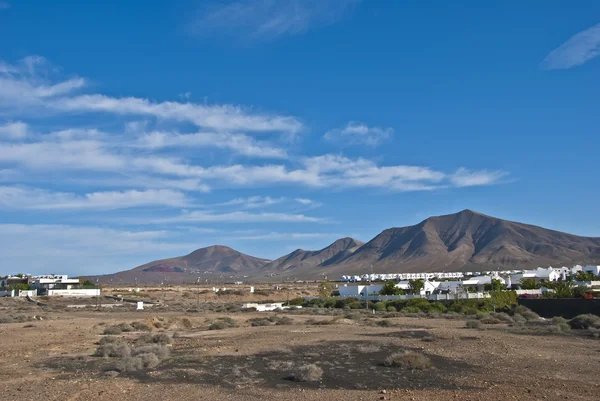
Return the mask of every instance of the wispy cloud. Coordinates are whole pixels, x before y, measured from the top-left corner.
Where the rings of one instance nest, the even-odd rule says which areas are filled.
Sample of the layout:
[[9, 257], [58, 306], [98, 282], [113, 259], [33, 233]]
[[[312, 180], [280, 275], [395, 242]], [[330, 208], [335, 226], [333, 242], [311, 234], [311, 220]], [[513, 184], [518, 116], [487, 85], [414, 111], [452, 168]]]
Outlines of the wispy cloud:
[[244, 211], [239, 211], [224, 213], [219, 213], [211, 211], [194, 211], [183, 213], [179, 216], [149, 220], [142, 220], [130, 221], [133, 223], [137, 222], [143, 224], [163, 224], [196, 222], [201, 223], [294, 223], [326, 223], [331, 222], [327, 219], [308, 216], [301, 214], [273, 213], [252, 213]]
[[348, 10], [361, 0], [233, 0], [224, 2], [212, 1], [200, 11], [199, 16], [190, 26], [192, 33], [207, 36], [229, 36], [237, 38], [249, 38], [255, 40], [267, 40], [282, 36], [302, 34], [314, 27], [331, 24], [341, 19]]
[[9, 3], [5, 1], [0, 1], [0, 10], [6, 9], [10, 8], [10, 3]]
[[21, 139], [25, 138], [28, 134], [28, 125], [20, 121], [15, 122], [9, 122], [3, 125], [0, 125], [0, 139]]
[[263, 141], [258, 141], [253, 138], [243, 134], [234, 134], [223, 132], [219, 133], [203, 132], [189, 134], [185, 134], [158, 132], [152, 132], [139, 137], [140, 146], [155, 149], [171, 147], [210, 147], [230, 150], [242, 155], [264, 158], [286, 158], [287, 154], [286, 150], [281, 148], [275, 147]]
[[88, 209], [101, 210], [109, 210], [153, 206], [189, 207], [191, 202], [183, 193], [168, 189], [137, 191], [139, 190], [95, 192], [82, 195], [62, 192], [52, 192], [44, 189], [4, 186], [0, 186], [0, 207], [12, 209], [64, 210]]
[[508, 175], [508, 173], [503, 171], [489, 171], [485, 170], [481, 171], [471, 171], [464, 168], [459, 168], [450, 178], [450, 180], [456, 187], [462, 187], [489, 185], [497, 182]]
[[394, 130], [390, 128], [370, 127], [364, 123], [350, 122], [343, 128], [337, 128], [329, 131], [323, 136], [327, 140], [342, 145], [366, 145], [375, 147], [385, 141], [393, 134]]
[[600, 55], [600, 23], [581, 32], [577, 33], [560, 46], [549, 53], [540, 65], [544, 69], [566, 69], [580, 65]]
[[285, 197], [273, 198], [269, 196], [252, 196], [247, 198], [237, 198], [230, 201], [219, 204], [218, 206], [234, 206], [251, 209], [254, 208], [263, 208], [278, 204], [279, 204], [285, 201]]

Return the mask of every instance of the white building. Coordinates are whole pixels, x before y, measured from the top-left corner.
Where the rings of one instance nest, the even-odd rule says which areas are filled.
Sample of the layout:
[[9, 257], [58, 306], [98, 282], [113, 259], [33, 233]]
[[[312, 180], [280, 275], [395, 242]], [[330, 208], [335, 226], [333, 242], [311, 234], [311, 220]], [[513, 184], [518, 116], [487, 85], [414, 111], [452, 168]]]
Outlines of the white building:
[[363, 285], [349, 286], [346, 285], [339, 287], [339, 292], [341, 297], [349, 297], [366, 296], [372, 294], [379, 294], [383, 287], [382, 285]]
[[600, 266], [593, 266], [589, 265], [591, 266], [583, 266], [582, 271], [590, 273], [592, 273], [597, 276], [600, 276]]
[[546, 268], [538, 267], [537, 269], [531, 270], [525, 270], [521, 273], [511, 275], [510, 278], [511, 285], [518, 285], [522, 280], [527, 279], [532, 279], [538, 282], [541, 281], [556, 281], [564, 277], [564, 271], [561, 269], [555, 269], [551, 267]]
[[[267, 303], [263, 304], [255, 303], [246, 303], [242, 305], [242, 308], [244, 309], [255, 308], [257, 312], [258, 311], [274, 311], [280, 309], [288, 309], [291, 307], [289, 306], [285, 306], [284, 307], [283, 302], [278, 302], [274, 303]], [[296, 308], [301, 308], [301, 306], [296, 306]]]

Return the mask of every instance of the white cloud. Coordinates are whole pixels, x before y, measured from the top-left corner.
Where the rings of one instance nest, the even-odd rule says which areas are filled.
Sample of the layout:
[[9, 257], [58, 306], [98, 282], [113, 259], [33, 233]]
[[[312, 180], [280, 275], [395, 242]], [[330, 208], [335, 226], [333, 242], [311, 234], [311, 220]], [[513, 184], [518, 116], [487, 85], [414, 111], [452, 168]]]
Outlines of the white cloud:
[[43, 57], [31, 56], [20, 60], [18, 64], [12, 65], [0, 62], [0, 108], [11, 110], [17, 109], [32, 114], [40, 109], [46, 112], [93, 113], [107, 113], [124, 116], [148, 116], [161, 119], [192, 123], [199, 127], [221, 131], [276, 132], [293, 135], [303, 130], [303, 124], [295, 118], [290, 116], [271, 115], [264, 113], [255, 113], [249, 108], [231, 105], [209, 105], [187, 102], [183, 103], [174, 101], [154, 102], [148, 99], [133, 97], [116, 98], [100, 94], [92, 94], [74, 95], [75, 91], [87, 85], [85, 79], [79, 77], [52, 81], [50, 78], [56, 75], [47, 61]]
[[328, 219], [313, 217], [300, 214], [272, 213], [251, 213], [243, 211], [238, 211], [226, 213], [218, 213], [210, 211], [193, 211], [191, 212], [186, 212], [178, 216], [152, 220], [141, 220], [136, 222], [144, 224], [148, 223], [155, 224], [184, 223], [196, 222], [203, 223], [265, 223], [272, 222], [301, 223], [325, 223], [330, 221]]
[[218, 133], [206, 132], [202, 132], [191, 134], [182, 134], [159, 132], [153, 132], [139, 137], [140, 146], [155, 149], [167, 147], [212, 147], [230, 150], [242, 155], [264, 158], [287, 158], [287, 152], [283, 149], [275, 147], [263, 142], [257, 141], [253, 138], [243, 134], [233, 134], [225, 132]]
[[273, 198], [269, 196], [254, 196], [246, 198], [237, 198], [230, 201], [219, 204], [218, 206], [238, 206], [249, 209], [256, 208], [261, 208], [270, 206], [281, 203], [285, 201], [284, 197], [277, 198]]
[[0, 140], [4, 138], [5, 139], [22, 139], [28, 136], [28, 125], [20, 121], [14, 122], [9, 122], [3, 125], [0, 125]]
[[79, 195], [73, 193], [55, 192], [40, 189], [4, 186], [0, 186], [0, 207], [4, 208], [17, 209], [62, 210], [88, 209], [101, 210], [108, 210], [150, 206], [186, 207], [190, 205], [190, 201], [183, 193], [167, 189], [138, 191], [138, 190], [97, 192]]
[[229, 105], [221, 105], [209, 106], [191, 103], [183, 103], [170, 101], [162, 102], [153, 102], [147, 99], [131, 97], [123, 98], [115, 98], [98, 94], [59, 98], [51, 102], [49, 106], [65, 111], [78, 112], [102, 112], [125, 116], [129, 115], [138, 116], [150, 116], [182, 122], [191, 122], [197, 126], [222, 131], [277, 132], [297, 133], [303, 129], [302, 123], [293, 117], [285, 116], [273, 116], [262, 114], [251, 114], [245, 111], [242, 107]]
[[552, 50], [542, 62], [541, 67], [545, 69], [566, 69], [580, 65], [600, 55], [600, 23], [581, 32], [577, 33], [556, 49]]
[[501, 171], [489, 171], [485, 170], [479, 171], [471, 171], [464, 168], [460, 168], [450, 177], [450, 181], [457, 187], [463, 187], [487, 185], [497, 183], [502, 178], [504, 177], [509, 173]]
[[394, 130], [390, 128], [370, 127], [363, 123], [354, 122], [350, 122], [344, 127], [331, 130], [327, 132], [324, 136], [326, 140], [343, 145], [360, 145], [377, 146], [389, 138], [393, 134]]
[[286, 35], [292, 35], [304, 33], [312, 27], [334, 23], [341, 18], [352, 5], [356, 4], [360, 0], [234, 0], [226, 3], [213, 1], [203, 9], [197, 19], [191, 26], [191, 32], [205, 36], [222, 35], [248, 39], [268, 39]]

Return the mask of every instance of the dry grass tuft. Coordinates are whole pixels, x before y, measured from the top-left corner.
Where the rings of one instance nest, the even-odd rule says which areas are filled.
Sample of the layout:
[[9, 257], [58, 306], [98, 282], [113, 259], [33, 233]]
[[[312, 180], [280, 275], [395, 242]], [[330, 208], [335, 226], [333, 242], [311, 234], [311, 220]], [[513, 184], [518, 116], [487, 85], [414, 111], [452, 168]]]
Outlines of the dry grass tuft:
[[419, 370], [423, 370], [431, 368], [432, 364], [429, 358], [424, 355], [423, 354], [411, 351], [407, 351], [403, 353], [395, 353], [387, 357], [383, 362], [383, 366], [394, 367], [399, 367], [407, 369]]
[[297, 368], [294, 372], [292, 376], [295, 381], [304, 382], [316, 382], [321, 380], [323, 374], [323, 370], [315, 364], [306, 364], [308, 365], [303, 365]]

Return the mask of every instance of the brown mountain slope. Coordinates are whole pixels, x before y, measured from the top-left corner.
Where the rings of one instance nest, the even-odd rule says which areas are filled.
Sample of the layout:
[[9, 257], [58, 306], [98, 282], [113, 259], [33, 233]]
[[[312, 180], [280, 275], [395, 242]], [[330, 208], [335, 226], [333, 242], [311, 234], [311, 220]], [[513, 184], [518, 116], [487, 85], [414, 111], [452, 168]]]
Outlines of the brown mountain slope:
[[335, 263], [335, 260], [340, 260], [351, 255], [357, 249], [364, 244], [363, 242], [347, 237], [338, 240], [325, 248], [317, 251], [309, 251], [298, 249], [287, 255], [281, 257], [263, 266], [261, 270], [265, 272], [280, 272], [299, 271], [316, 267], [322, 265], [326, 265], [328, 262]]
[[593, 263], [600, 261], [600, 238], [587, 238], [546, 229], [535, 226], [498, 219], [468, 210], [444, 216], [431, 217], [414, 226], [386, 229], [351, 255], [339, 261], [329, 269], [329, 273], [350, 274], [369, 271], [371, 264], [377, 271], [396, 272], [477, 270], [485, 268], [526, 268], [556, 264]]
[[108, 275], [89, 277], [94, 281], [97, 277], [99, 282], [105, 282], [150, 283], [155, 283], [167, 280], [174, 282], [185, 282], [196, 281], [199, 276], [206, 275], [250, 275], [259, 273], [261, 267], [267, 264], [269, 260], [257, 258], [241, 253], [229, 247], [217, 245], [199, 249], [185, 256], [155, 261], [142, 265], [130, 270]]

